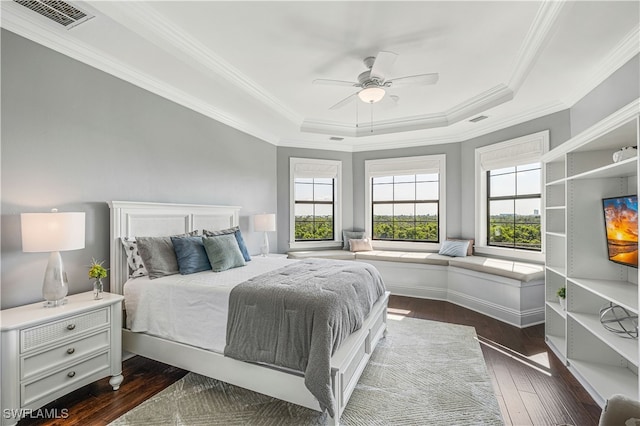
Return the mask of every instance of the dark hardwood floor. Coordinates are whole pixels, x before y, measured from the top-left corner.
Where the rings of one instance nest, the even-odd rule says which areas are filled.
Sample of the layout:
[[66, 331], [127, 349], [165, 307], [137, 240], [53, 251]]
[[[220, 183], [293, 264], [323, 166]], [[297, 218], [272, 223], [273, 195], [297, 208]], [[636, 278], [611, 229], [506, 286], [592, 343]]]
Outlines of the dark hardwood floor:
[[[389, 305], [389, 314], [474, 326], [477, 332], [487, 366], [506, 425], [569, 425], [582, 426], [597, 425], [601, 409], [544, 343], [544, 325], [520, 329], [447, 302], [392, 296]], [[18, 425], [102, 425], [107, 424], [184, 376], [188, 372], [157, 362], [137, 356], [124, 362], [123, 369], [125, 380], [119, 391], [112, 391], [107, 378], [91, 384], [48, 404], [46, 409], [69, 414], [64, 419], [23, 419]]]

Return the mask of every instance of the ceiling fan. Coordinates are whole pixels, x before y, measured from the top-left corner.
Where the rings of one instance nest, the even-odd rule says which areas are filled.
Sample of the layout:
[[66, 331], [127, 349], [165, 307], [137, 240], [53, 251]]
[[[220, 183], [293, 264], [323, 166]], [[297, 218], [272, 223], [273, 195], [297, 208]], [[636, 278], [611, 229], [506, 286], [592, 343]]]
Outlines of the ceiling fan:
[[[345, 86], [362, 88], [328, 109], [334, 110], [342, 107], [353, 101], [357, 97], [366, 103], [375, 103], [380, 101], [385, 97], [386, 89], [394, 87], [409, 85], [427, 85], [434, 84], [438, 81], [439, 77], [438, 73], [431, 73], [388, 79], [386, 79], [398, 55], [392, 52], [382, 51], [375, 57], [371, 56], [364, 59], [363, 62], [368, 69], [359, 75], [356, 82], [345, 81], [341, 80], [319, 79], [314, 80], [312, 84]], [[398, 96], [390, 95], [390, 99], [397, 102]]]

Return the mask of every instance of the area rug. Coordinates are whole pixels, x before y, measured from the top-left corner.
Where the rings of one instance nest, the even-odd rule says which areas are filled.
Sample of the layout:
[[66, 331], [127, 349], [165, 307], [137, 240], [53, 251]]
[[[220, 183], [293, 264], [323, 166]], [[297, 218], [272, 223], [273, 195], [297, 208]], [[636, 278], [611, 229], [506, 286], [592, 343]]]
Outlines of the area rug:
[[[387, 337], [382, 340], [374, 352], [340, 420], [344, 425], [502, 425], [503, 421], [474, 328], [431, 321], [402, 317], [389, 320]], [[185, 377], [109, 424], [115, 426], [152, 425], [323, 425], [327, 420], [327, 415], [189, 372]]]

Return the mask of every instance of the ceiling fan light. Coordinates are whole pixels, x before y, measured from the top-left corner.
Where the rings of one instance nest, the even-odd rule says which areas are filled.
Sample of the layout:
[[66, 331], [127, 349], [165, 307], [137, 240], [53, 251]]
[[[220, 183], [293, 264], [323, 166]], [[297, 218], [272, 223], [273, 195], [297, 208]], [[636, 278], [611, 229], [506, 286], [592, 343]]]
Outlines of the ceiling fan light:
[[383, 98], [385, 94], [385, 89], [378, 87], [368, 87], [358, 92], [358, 96], [363, 102], [368, 103], [375, 103], [379, 101]]

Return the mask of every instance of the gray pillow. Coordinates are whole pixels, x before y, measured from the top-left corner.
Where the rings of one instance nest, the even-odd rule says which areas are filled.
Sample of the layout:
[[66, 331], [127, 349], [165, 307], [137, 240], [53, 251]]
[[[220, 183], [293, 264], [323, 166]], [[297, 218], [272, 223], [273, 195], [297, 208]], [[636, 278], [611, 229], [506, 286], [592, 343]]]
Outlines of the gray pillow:
[[[136, 241], [139, 252], [150, 279], [154, 279], [164, 276], [176, 274], [179, 272], [179, 268], [172, 241], [170, 236], [164, 237], [136, 237]], [[187, 234], [176, 235], [172, 237], [198, 236], [198, 231], [193, 231]]]
[[365, 235], [365, 231], [343, 231], [343, 250], [345, 250], [349, 251], [350, 249], [350, 245], [349, 240], [352, 239], [363, 239]]
[[227, 234], [234, 234], [238, 243], [238, 245], [243, 255], [245, 261], [250, 261], [251, 258], [243, 238], [240, 230], [238, 226], [221, 230], [213, 231], [203, 229], [203, 236], [217, 236]]
[[245, 266], [245, 261], [234, 234], [224, 234], [219, 236], [207, 237], [202, 237], [205, 249], [211, 265], [211, 269], [215, 272], [220, 272], [229, 269], [237, 267]]

